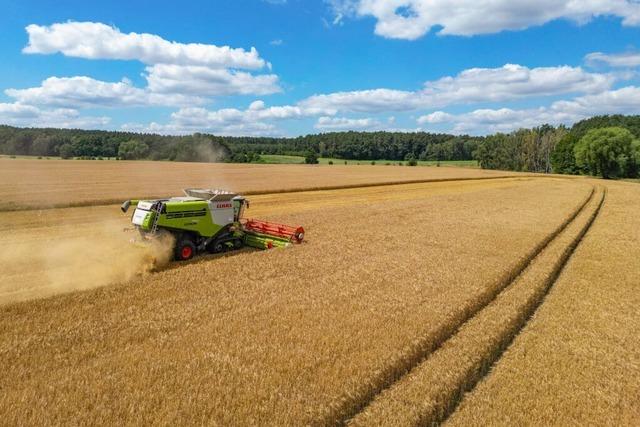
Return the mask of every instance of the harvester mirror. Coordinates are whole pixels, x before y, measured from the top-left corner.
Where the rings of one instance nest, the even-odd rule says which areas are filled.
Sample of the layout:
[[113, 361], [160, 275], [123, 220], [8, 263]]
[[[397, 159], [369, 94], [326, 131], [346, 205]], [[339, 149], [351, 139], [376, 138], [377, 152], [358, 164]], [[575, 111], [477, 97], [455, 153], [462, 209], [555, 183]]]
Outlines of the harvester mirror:
[[132, 201], [128, 200], [121, 205], [121, 209], [123, 213], [126, 213], [128, 210], [131, 204], [131, 202]]

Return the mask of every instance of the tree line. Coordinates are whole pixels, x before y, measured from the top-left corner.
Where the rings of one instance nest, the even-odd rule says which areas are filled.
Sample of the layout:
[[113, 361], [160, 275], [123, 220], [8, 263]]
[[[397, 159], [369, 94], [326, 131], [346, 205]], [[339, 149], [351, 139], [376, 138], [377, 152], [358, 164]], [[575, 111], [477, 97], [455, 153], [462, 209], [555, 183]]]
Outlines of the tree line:
[[410, 156], [421, 160], [472, 160], [475, 149], [480, 138], [467, 136], [459, 136], [421, 132], [410, 133], [392, 132], [350, 132], [337, 132], [309, 135], [293, 138], [226, 138], [225, 142], [234, 152], [238, 152], [301, 156], [311, 151], [315, 153], [320, 157], [350, 160], [404, 160]]
[[0, 126], [0, 154], [11, 155], [57, 156], [64, 158], [107, 158], [187, 161], [258, 162], [261, 154], [307, 156], [310, 152], [319, 157], [328, 157], [349, 160], [404, 160], [410, 158], [425, 160], [471, 160], [481, 138], [421, 132], [415, 133], [383, 132], [338, 132], [303, 136], [294, 138], [249, 137], [225, 137], [198, 133], [188, 136], [169, 136], [111, 131], [23, 128]]
[[197, 133], [186, 136], [169, 136], [128, 132], [39, 128], [22, 128], [0, 125], [0, 154], [11, 155], [57, 156], [64, 158], [106, 158], [214, 162], [258, 162], [262, 154], [304, 156], [309, 164], [316, 162], [318, 157], [325, 157], [349, 160], [380, 160], [405, 161], [412, 166], [419, 160], [447, 161], [452, 160], [477, 160], [482, 168], [548, 173], [601, 175], [606, 178], [637, 177], [640, 169], [640, 116], [609, 115], [599, 116], [578, 122], [572, 127], [544, 125], [530, 129], [522, 129], [509, 133], [498, 133], [484, 137], [458, 136], [441, 133], [417, 132], [413, 133], [391, 132], [335, 132], [288, 138], [256, 137], [228, 137]]
[[154, 160], [189, 161], [225, 161], [231, 157], [231, 152], [226, 145], [208, 136], [200, 134], [185, 136], [165, 136], [153, 134], [143, 134], [126, 132], [47, 128], [22, 128], [0, 125], [0, 154], [10, 155], [57, 156], [64, 158], [117, 158], [131, 160], [143, 159]]
[[593, 117], [579, 122], [570, 128], [562, 126], [556, 127], [546, 125], [531, 129], [522, 129], [508, 134], [500, 133], [488, 136], [479, 145], [475, 155], [482, 168], [547, 173], [598, 175], [605, 178], [633, 178], [638, 177], [640, 161], [640, 116], [606, 115]]
[[558, 142], [569, 132], [564, 126], [556, 128], [546, 125], [532, 129], [523, 129], [507, 134], [499, 133], [486, 137], [475, 153], [475, 157], [483, 168], [546, 173], [552, 172], [552, 155]]

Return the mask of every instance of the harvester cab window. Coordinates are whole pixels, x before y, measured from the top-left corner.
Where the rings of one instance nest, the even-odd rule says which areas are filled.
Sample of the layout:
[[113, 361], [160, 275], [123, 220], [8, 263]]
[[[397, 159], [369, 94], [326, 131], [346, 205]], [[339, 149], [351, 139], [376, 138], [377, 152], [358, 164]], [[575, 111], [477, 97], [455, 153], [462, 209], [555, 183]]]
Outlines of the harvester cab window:
[[237, 222], [243, 217], [244, 213], [245, 206], [248, 207], [249, 203], [246, 199], [240, 196], [237, 196], [232, 199], [233, 203], [234, 213], [234, 221]]

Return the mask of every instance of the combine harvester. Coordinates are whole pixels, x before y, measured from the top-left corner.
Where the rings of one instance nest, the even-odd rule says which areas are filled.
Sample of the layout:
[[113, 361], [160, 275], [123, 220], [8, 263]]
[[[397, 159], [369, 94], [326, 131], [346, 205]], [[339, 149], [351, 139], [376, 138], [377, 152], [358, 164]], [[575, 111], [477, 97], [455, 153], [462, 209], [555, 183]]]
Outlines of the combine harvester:
[[175, 237], [174, 258], [181, 261], [188, 260], [200, 252], [218, 253], [242, 248], [244, 245], [261, 249], [270, 249], [274, 247], [286, 247], [293, 243], [301, 243], [304, 238], [304, 227], [294, 227], [257, 220], [243, 218], [244, 210], [249, 207], [249, 201], [242, 196], [225, 190], [196, 189], [185, 189], [185, 197], [177, 197], [155, 200], [128, 200], [122, 204], [121, 210], [126, 213], [131, 205], [136, 207], [131, 219], [132, 224], [137, 228], [143, 239], [148, 240], [162, 233], [170, 233]]

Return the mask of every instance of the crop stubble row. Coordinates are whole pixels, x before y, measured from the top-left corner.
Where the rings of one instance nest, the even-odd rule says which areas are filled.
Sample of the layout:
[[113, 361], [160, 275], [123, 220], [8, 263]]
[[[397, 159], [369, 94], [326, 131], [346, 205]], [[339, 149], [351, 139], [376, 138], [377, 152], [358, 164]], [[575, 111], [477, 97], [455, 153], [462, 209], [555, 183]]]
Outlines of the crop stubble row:
[[379, 388], [381, 376], [403, 361], [428, 336], [465, 316], [464, 307], [504, 279], [531, 249], [531, 242], [538, 242], [554, 230], [586, 195], [588, 186], [576, 181], [534, 180], [512, 186], [399, 201], [388, 201], [323, 208], [276, 216], [281, 221], [305, 224], [310, 231], [308, 243], [290, 250], [246, 253], [171, 269], [116, 286], [0, 308], [0, 367], [5, 374], [0, 380], [0, 409], [10, 420], [95, 423], [214, 421], [221, 424], [302, 424], [339, 418], [346, 399], [355, 402], [370, 390]]
[[433, 425], [439, 423], [453, 410], [464, 394], [478, 382], [517, 334], [541, 303], [569, 258], [597, 216], [603, 204], [605, 192], [600, 187], [596, 195], [592, 194], [561, 227], [551, 234], [542, 248], [531, 256], [525, 268], [496, 295], [494, 300], [471, 317], [434, 352], [427, 356], [406, 375], [380, 394], [361, 412], [350, 421], [350, 425]]
[[[111, 205], [12, 212], [0, 212], [0, 262], [5, 266], [0, 271], [0, 303], [30, 299], [67, 291], [92, 288], [129, 279], [151, 267], [145, 255], [128, 243], [135, 233], [122, 231], [130, 226], [129, 220], [130, 214], [122, 214], [118, 205]], [[344, 189], [339, 191], [329, 190], [251, 196], [251, 208], [246, 213], [252, 217], [278, 219], [283, 215], [318, 210], [337, 210], [349, 206], [365, 206], [372, 203], [403, 203], [408, 200], [444, 195], [451, 195], [511, 187], [532, 178], [511, 178], [507, 179], [458, 181]]]
[[564, 269], [540, 308], [485, 378], [464, 399], [448, 420], [449, 425], [483, 424], [488, 425], [638, 425], [640, 421], [640, 310], [640, 298], [638, 275], [640, 271], [640, 218], [637, 213], [640, 209], [640, 189], [636, 184], [607, 182], [607, 201], [599, 216]]
[[155, 198], [181, 194], [184, 188], [202, 187], [207, 188], [222, 188], [247, 194], [256, 194], [332, 187], [336, 188], [401, 182], [452, 179], [487, 178], [518, 175], [517, 173], [461, 168], [402, 167], [398, 166], [332, 166], [227, 164], [221, 163], [195, 163], [132, 161], [106, 161], [7, 159], [0, 158], [0, 211], [26, 209], [101, 205], [119, 203], [132, 198]]

